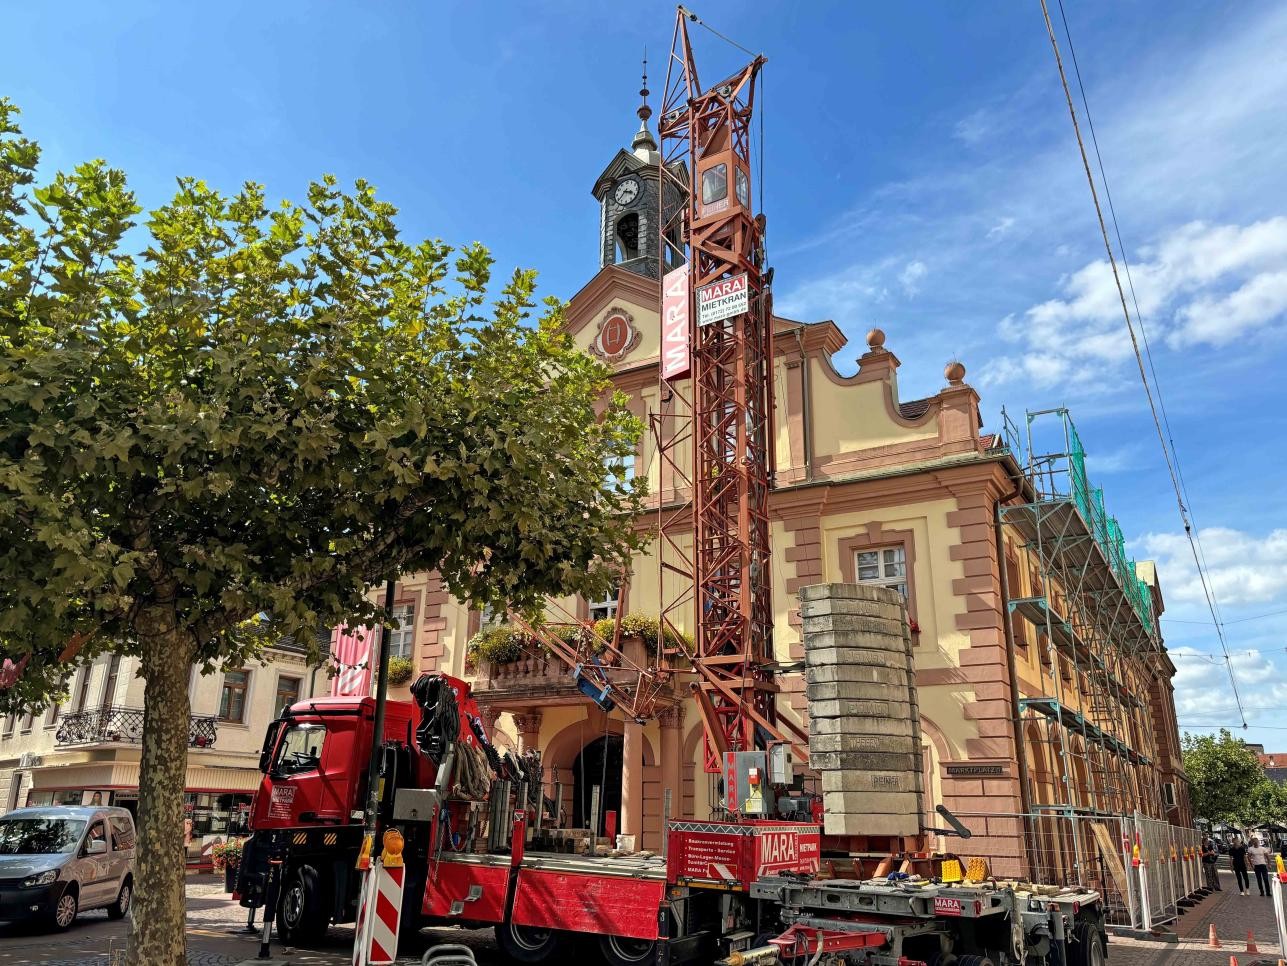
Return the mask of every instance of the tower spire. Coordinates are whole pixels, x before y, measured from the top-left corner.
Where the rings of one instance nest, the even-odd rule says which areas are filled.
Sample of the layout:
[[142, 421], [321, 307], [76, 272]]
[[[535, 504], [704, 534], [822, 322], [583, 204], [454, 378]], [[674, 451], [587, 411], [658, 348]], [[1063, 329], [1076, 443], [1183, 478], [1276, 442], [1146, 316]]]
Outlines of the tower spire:
[[657, 159], [657, 144], [648, 126], [648, 121], [652, 114], [652, 110], [648, 103], [648, 97], [650, 93], [648, 86], [646, 46], [644, 50], [642, 77], [642, 85], [640, 91], [641, 103], [636, 113], [640, 120], [640, 126], [632, 141], [632, 149], [637, 158], [650, 163], [655, 163]]

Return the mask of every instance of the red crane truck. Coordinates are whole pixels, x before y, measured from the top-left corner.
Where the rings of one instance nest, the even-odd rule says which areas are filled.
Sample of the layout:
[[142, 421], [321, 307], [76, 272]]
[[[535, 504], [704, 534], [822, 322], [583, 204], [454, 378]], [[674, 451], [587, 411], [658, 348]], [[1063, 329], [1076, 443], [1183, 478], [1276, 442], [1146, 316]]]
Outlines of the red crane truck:
[[[658, 203], [667, 338], [676, 342], [660, 375], [663, 398], [692, 393], [654, 428], [665, 470], [692, 489], [691, 512], [662, 514], [659, 542], [676, 556], [665, 567], [687, 586], [679, 596], [662, 594], [661, 625], [678, 633], [681, 613], [695, 612], [696, 640], [674, 656], [660, 640], [655, 667], [639, 668], [634, 688], [612, 678], [605, 666], [623, 667], [613, 641], [592, 649], [546, 640], [547, 651], [568, 664], [585, 694], [609, 711], [616, 703], [637, 719], [649, 717], [659, 685], [675, 675], [669, 657], [683, 657], [706, 734], [707, 770], [722, 773], [730, 821], [671, 821], [664, 854], [598, 855], [591, 838], [586, 856], [562, 851], [560, 794], [548, 800], [538, 760], [496, 754], [466, 683], [443, 676], [420, 678], [412, 702], [389, 702], [378, 760], [373, 762], [375, 703], [368, 697], [307, 700], [291, 707], [266, 735], [239, 892], [250, 906], [266, 901], [269, 855], [281, 870], [278, 928], [297, 943], [356, 918], [367, 783], [379, 781], [379, 826], [403, 831], [406, 871], [402, 932], [433, 923], [494, 926], [502, 949], [520, 963], [562, 963], [569, 939], [592, 936], [612, 966], [698, 962], [889, 966], [1100, 966], [1105, 956], [1103, 903], [1093, 891], [966, 879], [954, 857], [866, 856], [824, 840], [814, 800], [774, 753], [789, 748], [804, 762], [803, 731], [776, 715], [768, 498], [774, 475], [772, 270], [765, 265], [765, 219], [753, 211], [751, 124], [762, 56], [712, 88], [701, 86], [686, 28], [697, 16], [678, 8], [659, 120]], [[686, 557], [679, 531], [697, 534]], [[645, 124], [652, 113], [645, 100], [638, 113]]]
[[[920, 860], [921, 875], [907, 875], [900, 863], [825, 853], [808, 797], [775, 781], [766, 755], [763, 772], [781, 800], [776, 811], [796, 820], [676, 821], [668, 825], [666, 855], [581, 855], [555, 851], [559, 803], [547, 797], [530, 765], [494, 755], [467, 683], [442, 676], [420, 679], [415, 702], [388, 702], [382, 753], [374, 778], [381, 783], [381, 825], [397, 827], [406, 837], [403, 936], [427, 925], [494, 926], [499, 946], [520, 963], [561, 963], [575, 937], [591, 937], [612, 966], [692, 962], [854, 964], [873, 966], [1101, 966], [1107, 942], [1101, 899], [1094, 891], [1010, 882], [965, 882], [952, 856]], [[306, 944], [332, 925], [356, 919], [361, 873], [357, 872], [374, 716], [372, 698], [320, 698], [298, 702], [269, 728], [261, 761], [264, 776], [251, 811], [252, 838], [247, 844], [239, 885], [244, 905], [262, 904], [265, 860], [273, 841], [284, 859], [277, 923], [286, 941]], [[467, 758], [489, 762], [484, 798], [465, 798], [460, 765]]]

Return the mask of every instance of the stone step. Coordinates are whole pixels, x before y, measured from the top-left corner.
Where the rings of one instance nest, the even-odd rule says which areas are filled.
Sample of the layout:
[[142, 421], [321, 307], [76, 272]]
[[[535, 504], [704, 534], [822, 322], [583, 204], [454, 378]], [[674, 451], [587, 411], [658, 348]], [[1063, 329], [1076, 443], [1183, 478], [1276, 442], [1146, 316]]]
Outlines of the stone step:
[[[906, 636], [902, 622], [856, 615], [820, 615], [813, 617], [802, 616], [802, 628], [807, 650], [810, 635], [830, 632], [869, 635], [882, 639], [882, 643], [871, 646], [886, 647], [901, 647]], [[887, 644], [883, 643], [883, 639], [889, 639], [891, 643]]]
[[866, 584], [834, 582], [808, 585], [800, 588], [799, 597], [802, 603], [825, 599], [838, 599], [861, 600], [897, 604], [903, 601], [902, 595], [893, 589]]
[[812, 768], [825, 772], [830, 771], [843, 772], [856, 770], [869, 771], [890, 771], [905, 770], [919, 774], [923, 764], [922, 752], [917, 751], [895, 752], [853, 752], [821, 753], [811, 751], [809, 764]]
[[891, 792], [903, 792], [914, 793], [922, 791], [920, 775], [919, 771], [908, 769], [886, 771], [864, 771], [822, 770], [821, 776], [824, 795], [829, 792], [844, 793], [870, 792], [874, 793]]
[[904, 605], [872, 601], [837, 598], [827, 598], [813, 601], [802, 601], [800, 607], [801, 617], [807, 618], [837, 615], [870, 617], [889, 621], [900, 626], [904, 619]]
[[914, 789], [904, 791], [848, 791], [824, 792], [823, 798], [824, 812], [846, 814], [905, 814], [919, 816], [920, 797]]
[[[843, 699], [811, 701], [808, 708], [811, 721], [840, 718], [899, 718], [911, 716], [911, 704], [905, 691], [899, 696], [895, 696], [895, 689], [890, 689], [890, 695], [882, 699]], [[858, 733], [864, 733], [859, 729], [853, 729]], [[836, 733], [834, 728], [828, 733]]]

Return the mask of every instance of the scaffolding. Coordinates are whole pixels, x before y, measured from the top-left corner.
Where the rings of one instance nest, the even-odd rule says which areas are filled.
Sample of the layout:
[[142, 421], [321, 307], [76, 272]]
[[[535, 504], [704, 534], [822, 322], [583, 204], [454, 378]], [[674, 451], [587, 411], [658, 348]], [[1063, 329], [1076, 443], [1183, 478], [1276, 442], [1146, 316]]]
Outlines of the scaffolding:
[[[1152, 761], [1157, 747], [1148, 703], [1153, 659], [1162, 652], [1150, 586], [1138, 576], [1117, 521], [1105, 511], [1103, 492], [1089, 483], [1084, 447], [1066, 408], [1026, 412], [1023, 430], [1002, 410], [1005, 440], [1024, 476], [1020, 502], [997, 507], [999, 525], [1023, 555], [1028, 569], [1003, 581], [1007, 611], [1017, 639], [1029, 640], [1021, 628], [1030, 626], [1039, 657], [1036, 687], [1021, 675], [1015, 734], [1032, 756], [1025, 778], [1033, 813], [1090, 816], [1164, 815], [1161, 790]], [[1089, 863], [1095, 842], [1072, 842], [1072, 852]]]

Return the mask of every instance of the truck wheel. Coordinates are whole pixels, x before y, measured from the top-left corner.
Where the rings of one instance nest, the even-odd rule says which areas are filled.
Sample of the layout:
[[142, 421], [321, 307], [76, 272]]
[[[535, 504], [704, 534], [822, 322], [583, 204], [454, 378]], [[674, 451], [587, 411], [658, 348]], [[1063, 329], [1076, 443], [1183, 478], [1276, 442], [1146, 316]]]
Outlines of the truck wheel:
[[656, 958], [656, 941], [614, 936], [599, 936], [600, 950], [605, 960], [612, 966], [635, 966], [654, 963]]
[[324, 937], [329, 926], [329, 912], [324, 900], [320, 877], [313, 867], [302, 864], [289, 872], [283, 885], [277, 916], [278, 930], [284, 941], [293, 945], [313, 943]]
[[956, 966], [994, 966], [993, 961], [987, 956], [971, 954], [967, 954], [959, 957], [956, 961]]
[[503, 951], [509, 958], [518, 962], [531, 964], [542, 963], [555, 960], [564, 945], [562, 936], [558, 931], [517, 925], [511, 922], [496, 924], [495, 929], [498, 943]]
[[1092, 922], [1080, 921], [1074, 928], [1075, 942], [1068, 951], [1068, 966], [1106, 966], [1107, 958], [1102, 935]]

